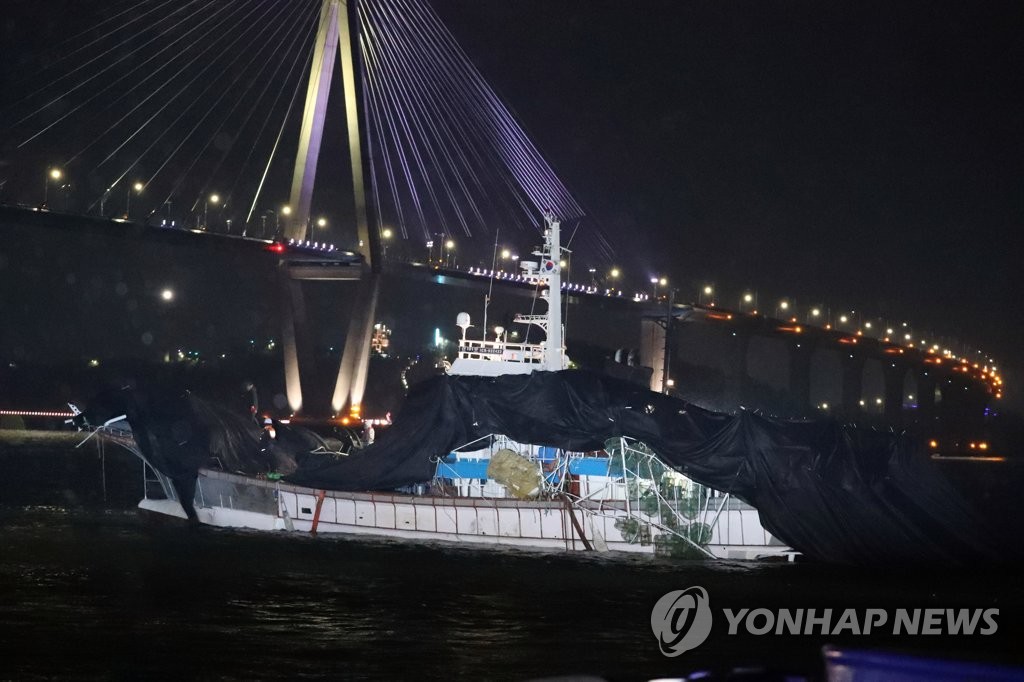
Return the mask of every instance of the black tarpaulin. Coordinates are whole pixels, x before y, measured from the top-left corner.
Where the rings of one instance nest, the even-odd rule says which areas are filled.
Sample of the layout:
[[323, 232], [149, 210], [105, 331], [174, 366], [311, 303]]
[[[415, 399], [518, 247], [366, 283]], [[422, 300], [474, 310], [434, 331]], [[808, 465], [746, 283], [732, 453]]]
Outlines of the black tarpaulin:
[[343, 490], [388, 488], [431, 479], [436, 457], [487, 434], [501, 433], [517, 441], [581, 451], [600, 450], [607, 439], [623, 435], [646, 443], [663, 461], [699, 483], [733, 494], [757, 507], [764, 527], [784, 542], [811, 557], [835, 562], [864, 563], [886, 560], [916, 561], [950, 561], [995, 554], [992, 543], [982, 537], [984, 526], [968, 504], [906, 436], [858, 428], [831, 420], [799, 422], [776, 420], [748, 412], [724, 416], [607, 376], [578, 371], [494, 377], [443, 376], [423, 383], [410, 394], [394, 425], [383, 432], [373, 446], [336, 462], [307, 462], [288, 479], [297, 484]]
[[[644, 442], [665, 462], [697, 482], [733, 494], [758, 508], [763, 526], [788, 545], [813, 558], [843, 563], [875, 563], [884, 561], [945, 562], [998, 558], [984, 525], [964, 499], [907, 436], [859, 428], [830, 420], [787, 422], [745, 412], [734, 415], [719, 414], [611, 377], [580, 370], [494, 377], [441, 376], [414, 387], [393, 426], [381, 432], [375, 444], [344, 458], [311, 456], [300, 441], [287, 448], [298, 466], [286, 480], [304, 486], [336, 490], [383, 490], [426, 481], [433, 477], [437, 458], [466, 443], [491, 434], [503, 434], [516, 441], [580, 451], [600, 450], [609, 438], [625, 436]], [[141, 415], [127, 414], [146, 455], [154, 465], [183, 486], [209, 455], [199, 450], [215, 443], [226, 468], [254, 473], [267, 470], [248, 437], [217, 435], [229, 420], [210, 417], [223, 411], [191, 398], [186, 404], [194, 412], [191, 425], [180, 400], [157, 420], [152, 406]], [[175, 431], [193, 434], [180, 444]], [[157, 452], [164, 445], [176, 451]]]

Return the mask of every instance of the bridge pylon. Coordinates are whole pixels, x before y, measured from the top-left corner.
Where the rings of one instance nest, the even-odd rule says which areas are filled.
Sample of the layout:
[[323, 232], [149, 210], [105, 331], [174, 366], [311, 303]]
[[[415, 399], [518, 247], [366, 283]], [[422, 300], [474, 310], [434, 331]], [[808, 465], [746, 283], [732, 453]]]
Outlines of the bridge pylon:
[[[323, 0], [309, 77], [290, 196], [291, 220], [286, 227], [285, 236], [295, 240], [305, 239], [310, 220], [311, 202], [316, 175], [331, 85], [335, 67], [340, 65], [353, 184], [356, 233], [365, 261], [355, 306], [350, 322], [331, 403], [334, 413], [340, 412], [347, 406], [354, 412], [359, 412], [366, 386], [371, 342], [379, 288], [380, 244], [378, 230], [371, 229], [372, 215], [367, 200], [364, 168], [368, 167], [365, 128], [360, 104], [362, 100], [361, 66], [357, 40], [359, 21], [356, 0]], [[284, 312], [285, 371], [289, 404], [294, 412], [303, 406], [300, 376], [298, 366], [301, 355], [298, 349], [298, 339], [308, 336], [302, 329], [305, 324], [304, 303], [296, 281], [283, 301], [289, 309]]]

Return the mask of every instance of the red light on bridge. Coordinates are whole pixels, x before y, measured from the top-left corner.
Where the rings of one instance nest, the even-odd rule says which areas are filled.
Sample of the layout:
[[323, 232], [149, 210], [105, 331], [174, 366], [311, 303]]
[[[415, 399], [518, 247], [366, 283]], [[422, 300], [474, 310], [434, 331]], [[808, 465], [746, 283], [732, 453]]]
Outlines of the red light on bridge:
[[716, 312], [706, 312], [706, 318], [710, 319], [721, 320], [731, 320], [732, 316], [731, 314]]
[[286, 246], [282, 243], [278, 242], [274, 242], [265, 247], [265, 250], [275, 253], [284, 253], [286, 250]]
[[855, 344], [859, 341], [854, 337], [840, 337], [838, 340], [839, 343], [848, 344]]
[[889, 347], [891, 348], [886, 348], [884, 352], [887, 354], [904, 354], [904, 349], [896, 347]]
[[802, 333], [803, 330], [801, 326], [776, 326], [776, 331], [791, 333]]

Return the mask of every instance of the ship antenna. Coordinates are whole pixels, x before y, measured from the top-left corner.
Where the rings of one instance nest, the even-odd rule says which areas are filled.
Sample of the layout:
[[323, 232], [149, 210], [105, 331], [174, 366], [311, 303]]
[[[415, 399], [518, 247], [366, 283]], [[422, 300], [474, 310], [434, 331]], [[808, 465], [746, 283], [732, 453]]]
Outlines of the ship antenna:
[[494, 247], [492, 255], [492, 267], [490, 270], [490, 278], [488, 292], [485, 296], [484, 310], [483, 315], [483, 339], [486, 340], [488, 332], [487, 322], [488, 310], [493, 290], [494, 278], [499, 238], [500, 228], [496, 228], [495, 233], [495, 238]]

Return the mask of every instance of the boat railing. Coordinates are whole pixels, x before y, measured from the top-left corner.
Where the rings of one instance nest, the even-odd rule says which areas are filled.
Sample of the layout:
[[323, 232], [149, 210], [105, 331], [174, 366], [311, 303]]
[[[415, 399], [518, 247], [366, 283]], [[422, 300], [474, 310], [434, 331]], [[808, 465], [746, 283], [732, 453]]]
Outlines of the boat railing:
[[536, 363], [542, 363], [544, 359], [544, 344], [510, 343], [503, 341], [492, 341], [464, 339], [459, 342], [458, 356], [465, 359], [478, 359], [494, 361], [506, 361]]
[[[500, 434], [489, 434], [455, 449], [470, 455], [471, 460], [476, 452], [484, 459], [501, 449], [512, 449], [535, 463], [541, 475], [542, 486], [539, 497], [543, 499], [566, 499], [576, 509], [585, 514], [619, 521], [627, 519], [653, 530], [655, 534], [669, 535], [704, 555], [713, 556], [706, 546], [714, 536], [732, 537], [729, 512], [735, 511], [757, 513], [754, 508], [730, 495], [696, 483], [665, 464], [642, 442], [623, 437], [608, 442], [599, 459], [591, 453], [558, 451], [555, 457], [536, 446], [516, 442]], [[491, 498], [504, 498], [502, 486], [486, 477], [481, 469], [472, 476], [460, 475], [456, 468], [439, 459], [436, 478], [452, 479], [460, 496]], [[581, 470], [573, 462], [596, 459], [606, 463], [600, 474], [573, 474]]]

